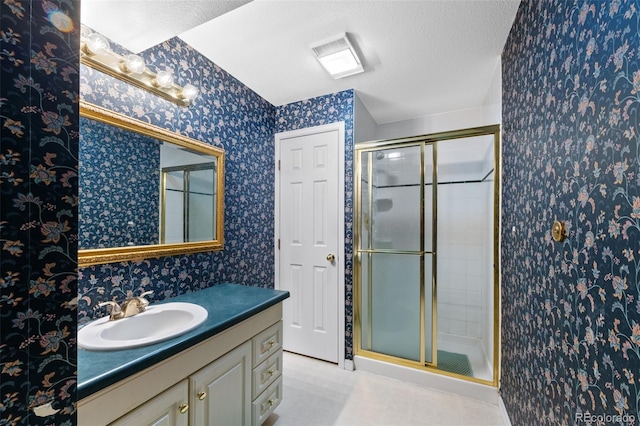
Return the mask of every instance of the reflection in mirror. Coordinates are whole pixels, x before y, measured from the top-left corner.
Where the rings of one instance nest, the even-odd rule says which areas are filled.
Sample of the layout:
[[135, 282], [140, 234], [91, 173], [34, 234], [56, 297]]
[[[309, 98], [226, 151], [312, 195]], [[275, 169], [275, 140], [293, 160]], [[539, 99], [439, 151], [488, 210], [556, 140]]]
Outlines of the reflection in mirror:
[[79, 249], [88, 249], [157, 244], [159, 243], [159, 209], [160, 153], [161, 141], [84, 117], [80, 118], [79, 228], [80, 230]]
[[[216, 189], [215, 185], [216, 161], [207, 162], [206, 156], [197, 155], [179, 148], [163, 145], [162, 151], [161, 230], [161, 243], [167, 243], [210, 240], [215, 239], [216, 219], [214, 213], [216, 209]], [[178, 165], [168, 166], [169, 163]]]
[[80, 127], [79, 258], [80, 267], [92, 264], [221, 249], [223, 241], [224, 151], [206, 144], [131, 118], [110, 111], [100, 107], [82, 102]]

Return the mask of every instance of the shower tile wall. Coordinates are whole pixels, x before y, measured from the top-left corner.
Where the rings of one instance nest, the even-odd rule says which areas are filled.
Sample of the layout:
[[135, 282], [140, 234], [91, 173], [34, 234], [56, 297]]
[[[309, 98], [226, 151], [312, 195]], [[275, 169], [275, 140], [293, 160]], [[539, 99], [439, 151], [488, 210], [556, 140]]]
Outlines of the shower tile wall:
[[483, 269], [484, 254], [490, 246], [491, 241], [486, 239], [484, 228], [484, 217], [489, 214], [486, 193], [490, 183], [461, 183], [461, 184], [438, 185], [438, 271], [437, 275], [438, 289], [438, 332], [476, 339], [482, 338], [483, 298], [484, 288], [488, 285]]

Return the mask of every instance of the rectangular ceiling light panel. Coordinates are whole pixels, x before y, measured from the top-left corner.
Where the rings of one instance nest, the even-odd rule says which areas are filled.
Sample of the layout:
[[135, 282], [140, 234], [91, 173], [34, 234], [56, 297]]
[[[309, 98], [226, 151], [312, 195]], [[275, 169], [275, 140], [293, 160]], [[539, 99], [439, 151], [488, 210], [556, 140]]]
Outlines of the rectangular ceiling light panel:
[[326, 71], [335, 79], [337, 79], [360, 73], [364, 71], [362, 64], [353, 46], [349, 40], [345, 32], [337, 39], [312, 47], [317, 58]]

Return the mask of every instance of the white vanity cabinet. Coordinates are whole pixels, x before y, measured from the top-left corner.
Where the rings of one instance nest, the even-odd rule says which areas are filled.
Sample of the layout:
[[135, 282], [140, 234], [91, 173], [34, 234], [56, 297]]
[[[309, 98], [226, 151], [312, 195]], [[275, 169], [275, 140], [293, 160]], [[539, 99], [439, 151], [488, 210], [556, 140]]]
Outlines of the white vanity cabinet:
[[97, 392], [78, 401], [78, 424], [91, 426], [98, 425], [164, 425], [168, 426], [241, 425], [261, 425], [279, 404], [282, 397], [282, 304], [278, 303], [226, 330]]

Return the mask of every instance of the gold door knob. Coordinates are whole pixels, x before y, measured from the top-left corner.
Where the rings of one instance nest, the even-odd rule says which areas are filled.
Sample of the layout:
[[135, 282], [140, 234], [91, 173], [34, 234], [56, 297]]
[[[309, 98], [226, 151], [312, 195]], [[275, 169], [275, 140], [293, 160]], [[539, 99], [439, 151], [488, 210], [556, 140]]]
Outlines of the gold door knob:
[[188, 404], [184, 403], [179, 406], [179, 412], [182, 414], [184, 414], [188, 412], [189, 406]]
[[204, 400], [206, 398], [207, 394], [206, 392], [199, 392], [197, 395], [198, 399], [200, 400]]
[[328, 261], [332, 263], [335, 261], [335, 255], [330, 253], [331, 254], [328, 254], [326, 258], [327, 260]]

